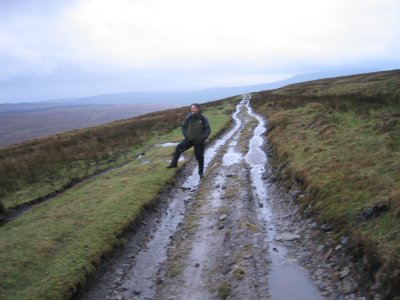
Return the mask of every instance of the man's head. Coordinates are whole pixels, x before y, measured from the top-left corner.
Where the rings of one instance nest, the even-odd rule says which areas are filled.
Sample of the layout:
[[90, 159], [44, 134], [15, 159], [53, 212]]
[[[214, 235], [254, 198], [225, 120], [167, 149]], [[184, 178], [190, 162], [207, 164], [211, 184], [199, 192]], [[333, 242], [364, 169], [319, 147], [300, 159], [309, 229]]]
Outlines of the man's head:
[[194, 114], [199, 114], [201, 111], [200, 105], [198, 104], [192, 104], [191, 107], [191, 112], [192, 116]]

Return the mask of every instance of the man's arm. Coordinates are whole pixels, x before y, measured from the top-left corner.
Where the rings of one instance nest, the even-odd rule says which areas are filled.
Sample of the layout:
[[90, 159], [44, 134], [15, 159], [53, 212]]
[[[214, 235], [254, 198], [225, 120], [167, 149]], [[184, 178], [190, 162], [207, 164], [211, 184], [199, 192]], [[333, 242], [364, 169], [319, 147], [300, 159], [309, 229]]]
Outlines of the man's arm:
[[207, 118], [203, 116], [203, 139], [206, 140], [209, 136], [211, 132], [211, 130], [209, 122]]
[[186, 116], [181, 125], [182, 135], [183, 133], [184, 138], [187, 138], [187, 132], [188, 124], [190, 116], [189, 114], [188, 116]]

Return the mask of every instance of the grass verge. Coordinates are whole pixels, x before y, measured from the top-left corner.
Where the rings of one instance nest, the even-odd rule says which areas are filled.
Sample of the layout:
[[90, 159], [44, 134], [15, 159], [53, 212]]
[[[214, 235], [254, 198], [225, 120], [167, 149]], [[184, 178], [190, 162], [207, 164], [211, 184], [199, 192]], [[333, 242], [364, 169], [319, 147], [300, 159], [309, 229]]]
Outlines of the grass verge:
[[268, 137], [273, 147], [275, 168], [280, 171], [280, 176], [288, 185], [301, 184], [307, 193], [299, 202], [303, 208], [314, 213], [321, 224], [332, 224], [337, 236], [350, 235], [356, 254], [368, 258], [365, 268], [379, 277], [378, 281], [384, 286], [384, 293], [390, 297], [400, 292], [397, 282], [400, 282], [400, 175], [400, 83], [400, 72], [396, 72], [386, 72], [319, 81], [290, 86], [274, 91], [254, 94], [254, 104], [258, 113], [266, 115], [269, 126]]

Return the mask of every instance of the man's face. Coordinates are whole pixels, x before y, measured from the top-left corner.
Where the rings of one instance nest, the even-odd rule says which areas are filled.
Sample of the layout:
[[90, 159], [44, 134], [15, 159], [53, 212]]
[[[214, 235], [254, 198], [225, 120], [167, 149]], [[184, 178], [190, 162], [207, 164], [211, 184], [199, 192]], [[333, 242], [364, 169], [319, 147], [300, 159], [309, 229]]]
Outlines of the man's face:
[[193, 105], [191, 107], [191, 113], [193, 114], [197, 114], [199, 112], [199, 108], [197, 106]]

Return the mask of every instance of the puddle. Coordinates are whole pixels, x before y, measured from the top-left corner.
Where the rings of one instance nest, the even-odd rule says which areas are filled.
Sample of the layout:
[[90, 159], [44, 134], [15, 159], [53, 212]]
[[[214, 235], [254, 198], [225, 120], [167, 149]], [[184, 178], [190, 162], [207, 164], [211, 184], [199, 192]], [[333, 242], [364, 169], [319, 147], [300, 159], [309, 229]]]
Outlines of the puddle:
[[154, 293], [153, 287], [154, 283], [154, 279], [158, 270], [159, 265], [167, 258], [166, 253], [167, 249], [166, 248], [170, 241], [171, 237], [177, 229], [179, 223], [182, 222], [184, 214], [184, 200], [190, 198], [189, 193], [185, 193], [181, 191], [170, 204], [167, 211], [160, 221], [158, 229], [152, 234], [152, 239], [147, 243], [146, 248], [142, 249], [135, 258], [136, 263], [133, 269], [125, 279], [122, 287], [124, 291], [122, 294], [126, 299], [130, 299], [139, 292], [141, 293], [134, 299], [149, 299], [153, 297]]
[[[208, 268], [209, 258], [203, 254], [208, 253], [213, 253], [212, 248], [215, 243], [222, 243], [222, 240], [216, 240], [215, 235], [210, 235], [210, 226], [216, 226], [216, 222], [215, 215], [217, 214], [218, 210], [223, 204], [221, 200], [221, 190], [216, 188], [211, 193], [208, 205], [203, 207], [201, 213], [203, 217], [199, 219], [197, 234], [195, 235], [191, 253], [190, 254], [190, 261], [193, 263], [185, 267], [182, 285], [185, 286], [184, 292], [181, 299], [208, 299], [212, 298], [205, 286], [207, 285], [203, 282], [202, 275], [203, 271]], [[224, 185], [226, 177], [218, 175], [215, 181], [218, 185]], [[185, 280], [187, 278], [190, 280]]]
[[179, 144], [177, 143], [171, 142], [167, 142], [162, 144], [158, 144], [155, 146], [162, 147], [169, 147], [176, 146]]
[[243, 158], [241, 154], [237, 152], [231, 151], [229, 152], [227, 152], [223, 157], [223, 161], [222, 159], [223, 166], [230, 166], [239, 163]]
[[245, 161], [251, 166], [251, 177], [255, 198], [259, 205], [260, 218], [268, 230], [266, 238], [269, 248], [269, 254], [271, 261], [271, 269], [269, 275], [269, 291], [272, 299], [287, 300], [297, 299], [302, 300], [322, 299], [317, 288], [313, 285], [311, 280], [305, 270], [294, 261], [286, 257], [286, 247], [275, 240], [277, 233], [275, 226], [270, 203], [271, 198], [274, 197], [273, 191], [268, 188], [263, 180], [263, 176], [266, 167], [269, 168], [266, 154], [261, 150], [264, 140], [262, 135], [265, 131], [265, 123], [264, 119], [254, 113], [249, 105], [249, 101], [246, 101], [246, 107], [250, 115], [257, 119], [258, 124], [254, 131], [254, 135], [250, 141], [250, 148], [248, 152], [245, 156]]
[[[146, 164], [150, 163], [150, 160], [146, 159], [145, 155], [143, 154], [141, 154], [136, 157], [136, 160], [140, 161], [142, 164]], [[167, 143], [161, 144], [157, 144], [154, 146], [159, 147], [170, 147], [178, 145], [178, 143], [167, 142]], [[179, 159], [178, 162], [180, 162], [184, 160], [184, 155], [182, 154]], [[170, 163], [170, 160], [169, 161]]]
[[235, 151], [235, 147], [237, 146], [237, 137], [236, 137], [229, 143], [229, 147], [223, 157], [222, 162], [223, 166], [230, 166], [239, 163], [243, 158], [243, 157], [240, 152]]

